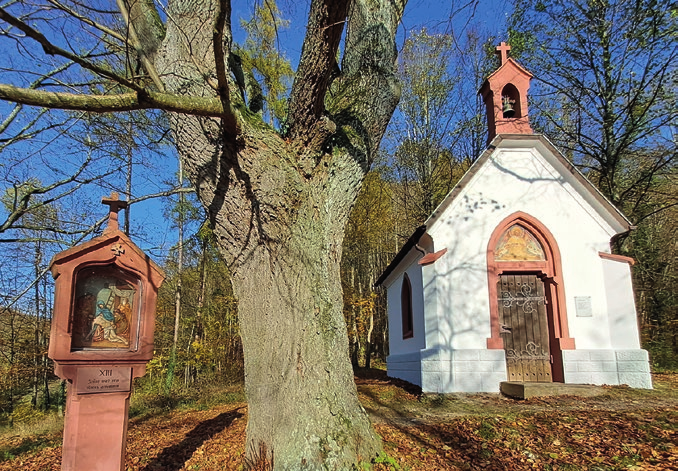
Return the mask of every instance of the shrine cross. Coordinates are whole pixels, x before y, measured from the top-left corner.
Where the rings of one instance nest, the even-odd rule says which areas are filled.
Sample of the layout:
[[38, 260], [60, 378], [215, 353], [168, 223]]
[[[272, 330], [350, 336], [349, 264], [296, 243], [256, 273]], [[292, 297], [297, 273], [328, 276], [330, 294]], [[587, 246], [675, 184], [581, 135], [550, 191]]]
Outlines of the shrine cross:
[[106, 197], [102, 198], [102, 204], [109, 205], [109, 214], [108, 225], [106, 230], [119, 230], [118, 217], [118, 213], [120, 209], [124, 209], [128, 207], [128, 202], [124, 200], [120, 200], [118, 192], [112, 192], [110, 197]]
[[505, 42], [501, 42], [500, 44], [501, 45], [496, 47], [496, 51], [500, 54], [501, 58], [501, 65], [502, 65], [507, 61], [508, 57], [508, 51], [510, 51], [511, 47], [511, 46], [506, 44]]

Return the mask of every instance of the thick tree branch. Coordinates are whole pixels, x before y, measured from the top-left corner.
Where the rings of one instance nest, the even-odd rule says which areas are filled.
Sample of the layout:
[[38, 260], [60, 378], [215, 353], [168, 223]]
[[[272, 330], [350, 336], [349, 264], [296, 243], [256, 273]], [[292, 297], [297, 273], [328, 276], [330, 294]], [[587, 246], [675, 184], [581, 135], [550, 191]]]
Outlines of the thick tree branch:
[[395, 72], [395, 65], [397, 54], [395, 43], [395, 33], [407, 0], [394, 0], [382, 2], [374, 2], [370, 0], [353, 0], [348, 15], [348, 24], [346, 36], [346, 47], [342, 62], [342, 75], [332, 83], [332, 91], [327, 103], [328, 109], [337, 126], [350, 128], [352, 153], [355, 159], [359, 161], [365, 170], [369, 168], [391, 117], [400, 98], [400, 84]]
[[226, 38], [229, 49], [231, 43], [230, 38], [224, 35], [230, 35], [231, 26], [230, 28], [231, 5], [229, 0], [219, 0], [216, 4], [215, 19], [213, 27], [213, 47], [214, 51], [215, 67], [217, 78], [217, 93], [226, 108], [230, 100], [226, 64], [226, 55], [230, 54], [230, 50], [224, 50], [224, 42]]
[[155, 65], [156, 52], [160, 47], [166, 33], [165, 27], [155, 6], [154, 0], [125, 0], [129, 13], [129, 24], [133, 27], [139, 41], [140, 46], [144, 54], [151, 63]]
[[290, 101], [289, 120], [289, 137], [294, 140], [298, 140], [300, 145], [306, 145], [315, 139], [308, 131], [317, 128], [316, 123], [323, 114], [325, 96], [330, 83], [331, 72], [337, 68], [336, 57], [350, 1], [346, 0], [313, 0], [310, 10], [306, 36], [303, 45], [301, 58], [292, 89]]
[[[173, 13], [167, 8], [163, 8], [163, 12], [167, 17], [168, 28], [171, 25], [175, 26], [178, 33], [180, 33], [175, 37], [178, 39], [177, 43], [182, 43], [186, 49], [189, 58], [191, 62], [199, 72], [203, 80], [216, 92], [218, 89], [218, 84], [213, 79], [211, 70], [202, 63], [195, 55], [193, 45], [193, 40], [188, 37], [181, 24], [183, 22], [178, 18], [174, 18]], [[154, 0], [139, 0], [142, 2], [152, 1]], [[170, 40], [171, 44], [174, 41]]]
[[93, 112], [98, 113], [147, 109], [158, 109], [199, 116], [220, 117], [224, 115], [224, 109], [221, 102], [218, 98], [183, 96], [149, 91], [142, 93], [131, 93], [115, 95], [79, 95], [67, 93], [52, 92], [15, 87], [11, 85], [0, 84], [0, 99], [23, 104], [48, 108]]

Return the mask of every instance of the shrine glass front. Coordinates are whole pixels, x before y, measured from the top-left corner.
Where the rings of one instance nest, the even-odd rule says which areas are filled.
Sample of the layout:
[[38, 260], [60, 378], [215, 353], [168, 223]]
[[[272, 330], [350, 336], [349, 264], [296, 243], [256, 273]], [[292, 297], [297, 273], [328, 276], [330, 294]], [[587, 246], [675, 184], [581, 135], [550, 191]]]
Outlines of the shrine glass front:
[[141, 282], [137, 277], [114, 266], [96, 266], [81, 268], [76, 275], [75, 290], [72, 309], [71, 334], [71, 351], [86, 350], [102, 350], [127, 351], [136, 350], [134, 343], [138, 340], [139, 317], [139, 307], [141, 303]]

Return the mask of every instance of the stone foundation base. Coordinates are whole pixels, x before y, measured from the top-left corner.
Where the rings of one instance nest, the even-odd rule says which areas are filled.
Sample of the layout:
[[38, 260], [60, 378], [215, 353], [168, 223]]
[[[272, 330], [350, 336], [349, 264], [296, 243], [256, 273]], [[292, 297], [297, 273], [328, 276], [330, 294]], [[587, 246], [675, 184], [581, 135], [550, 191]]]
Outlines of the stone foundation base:
[[443, 351], [428, 350], [402, 355], [390, 355], [387, 359], [387, 367], [389, 376], [406, 380], [421, 387], [423, 392], [429, 393], [474, 392], [499, 392], [499, 384], [507, 379], [506, 372], [505, 354], [503, 350], [471, 349]]
[[604, 385], [627, 385], [632, 388], [645, 389], [652, 389], [652, 381], [650, 372], [649, 357], [647, 351], [640, 349], [632, 350], [577, 350], [563, 351], [563, 362], [565, 383], [574, 383]]
[[[419, 386], [427, 393], [459, 393], [500, 392], [500, 383], [507, 380], [505, 354], [504, 350], [472, 349], [468, 350], [422, 350], [418, 352], [396, 355], [390, 355], [387, 359], [387, 372], [390, 377], [402, 379]], [[569, 384], [620, 385], [625, 384], [633, 388], [646, 389], [652, 388], [648, 353], [644, 350], [562, 350], [565, 383]]]

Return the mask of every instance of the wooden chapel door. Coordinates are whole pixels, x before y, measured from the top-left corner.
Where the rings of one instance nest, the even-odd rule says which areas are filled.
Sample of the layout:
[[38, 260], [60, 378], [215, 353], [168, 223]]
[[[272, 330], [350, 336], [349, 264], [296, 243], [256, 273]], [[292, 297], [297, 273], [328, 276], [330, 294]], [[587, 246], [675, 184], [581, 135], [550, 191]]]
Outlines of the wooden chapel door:
[[500, 333], [503, 338], [507, 364], [508, 376], [508, 381], [527, 382], [552, 382], [546, 300], [544, 292], [544, 284], [535, 274], [504, 274], [499, 277], [497, 289], [498, 294]]

